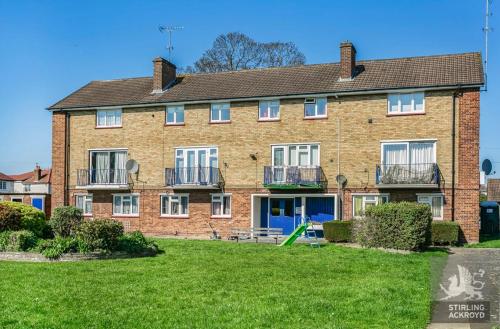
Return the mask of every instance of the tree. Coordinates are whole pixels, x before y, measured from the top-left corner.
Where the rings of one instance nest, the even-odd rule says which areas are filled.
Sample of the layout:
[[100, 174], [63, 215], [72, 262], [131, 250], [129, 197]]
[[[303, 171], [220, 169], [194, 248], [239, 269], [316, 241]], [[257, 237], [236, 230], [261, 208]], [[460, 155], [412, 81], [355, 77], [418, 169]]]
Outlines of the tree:
[[200, 59], [195, 62], [193, 67], [188, 67], [185, 72], [212, 72], [231, 71], [264, 67], [270, 67], [293, 66], [305, 64], [305, 57], [292, 42], [281, 42], [261, 43], [257, 42], [246, 35], [238, 32], [231, 32], [231, 33], [220, 35], [216, 38], [211, 48], [204, 52]]

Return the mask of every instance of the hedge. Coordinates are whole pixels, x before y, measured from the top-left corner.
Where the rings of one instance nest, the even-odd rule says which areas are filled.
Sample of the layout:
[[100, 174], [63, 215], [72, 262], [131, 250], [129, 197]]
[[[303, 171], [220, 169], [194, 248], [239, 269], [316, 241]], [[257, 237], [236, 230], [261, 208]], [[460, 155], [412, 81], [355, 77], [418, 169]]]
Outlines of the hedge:
[[67, 237], [75, 235], [77, 229], [83, 221], [83, 217], [82, 210], [78, 208], [71, 206], [63, 206], [55, 209], [49, 223], [55, 235], [61, 237]]
[[21, 227], [21, 213], [17, 210], [11, 207], [5, 202], [0, 202], [0, 232], [5, 231], [10, 231], [19, 230]]
[[352, 242], [352, 221], [342, 221], [336, 220], [334, 221], [323, 222], [323, 226], [324, 238], [330, 242]]
[[432, 221], [432, 241], [433, 245], [454, 245], [458, 244], [459, 236], [459, 226], [456, 222], [446, 221]]
[[364, 218], [356, 222], [354, 231], [356, 240], [363, 246], [368, 247], [377, 247], [408, 250], [422, 250], [431, 244], [431, 231], [432, 215], [430, 207], [427, 205], [410, 202], [400, 202], [398, 203], [386, 203], [371, 207], [366, 209]]
[[43, 237], [47, 232], [47, 226], [48, 224], [44, 212], [32, 206], [23, 204], [18, 202], [2, 202], [2, 204], [7, 206], [20, 212], [21, 216], [20, 221], [20, 228], [24, 230], [28, 230], [32, 232], [39, 237]]
[[26, 251], [31, 249], [36, 246], [38, 240], [34, 233], [30, 231], [26, 230], [20, 231], [6, 231], [0, 233], [0, 251]]
[[76, 233], [76, 237], [85, 243], [89, 247], [90, 251], [98, 250], [115, 251], [118, 247], [119, 237], [123, 236], [124, 228], [122, 223], [111, 219], [95, 219], [95, 220], [83, 222], [77, 229]]

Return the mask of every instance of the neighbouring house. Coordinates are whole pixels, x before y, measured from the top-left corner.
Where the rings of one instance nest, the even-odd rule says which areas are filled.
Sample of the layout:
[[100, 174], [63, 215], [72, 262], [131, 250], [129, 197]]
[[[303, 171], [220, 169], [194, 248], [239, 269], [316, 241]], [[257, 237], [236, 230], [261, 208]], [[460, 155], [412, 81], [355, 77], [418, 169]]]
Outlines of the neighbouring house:
[[454, 220], [460, 224], [463, 241], [474, 242], [479, 239], [479, 134], [480, 88], [483, 84], [482, 60], [479, 53], [473, 53], [374, 60], [357, 60], [355, 48], [350, 42], [340, 44], [340, 63], [196, 74], [177, 74], [175, 65], [162, 58], [153, 59], [153, 77], [93, 81], [51, 106], [53, 130], [53, 206], [72, 204], [81, 207], [87, 217], [110, 217], [122, 221], [127, 229], [135, 229], [154, 235], [208, 235], [212, 228], [226, 236], [232, 228], [277, 227], [287, 234], [307, 218], [320, 223], [327, 220], [346, 220], [361, 216], [368, 207], [382, 202], [407, 200], [428, 204], [435, 220]]
[[487, 200], [490, 201], [494, 201], [498, 203], [500, 203], [500, 179], [495, 179], [491, 178], [487, 180]]
[[51, 186], [52, 169], [41, 169], [37, 163], [34, 170], [26, 173], [9, 175], [0, 173], [0, 201], [8, 201], [19, 202], [33, 206], [45, 212], [48, 217], [51, 212]]

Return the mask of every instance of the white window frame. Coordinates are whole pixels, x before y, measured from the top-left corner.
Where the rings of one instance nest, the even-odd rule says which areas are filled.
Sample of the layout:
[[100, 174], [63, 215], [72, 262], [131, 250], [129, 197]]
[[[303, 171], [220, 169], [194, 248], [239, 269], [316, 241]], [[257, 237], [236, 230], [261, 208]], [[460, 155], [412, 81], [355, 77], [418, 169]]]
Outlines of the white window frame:
[[[112, 108], [108, 109], [100, 109], [96, 111], [96, 127], [99, 128], [110, 128], [122, 127], [123, 117], [123, 110], [120, 108]], [[118, 124], [112, 124], [112, 125], [107, 123], [107, 113], [110, 112], [114, 112], [115, 121], [116, 123], [116, 118], [118, 113], [119, 113], [120, 123]], [[99, 121], [99, 117], [100, 113], [105, 113], [104, 118], [104, 124], [100, 124]]]
[[[166, 125], [180, 125], [185, 123], [185, 110], [184, 105], [170, 105], [166, 107], [165, 117], [165, 121]], [[173, 114], [174, 118], [172, 122], [169, 122], [168, 119], [168, 113], [169, 109], [173, 109], [174, 110]], [[183, 113], [183, 120], [181, 121], [179, 121], [178, 116], [177, 118], [178, 114], [177, 110], [180, 109]]]
[[[231, 122], [231, 107], [229, 102], [223, 102], [219, 103], [211, 103], [210, 108], [210, 122], [217, 123]], [[227, 120], [223, 120], [222, 117], [222, 111], [224, 106], [225, 106], [227, 105], [229, 113], [229, 119]], [[216, 119], [213, 119], [212, 114], [213, 111], [217, 111], [218, 114]]]
[[[117, 194], [112, 194], [113, 198], [112, 205], [112, 212], [113, 216], [128, 217], [135, 217], [139, 216], [140, 210], [140, 194], [138, 193], [121, 193]], [[128, 214], [124, 214], [123, 211], [123, 198], [125, 197], [130, 197], [130, 203], [131, 201], [130, 209], [130, 213]], [[115, 197], [119, 197], [121, 198], [121, 202], [120, 206], [121, 212], [116, 214], [115, 210]], [[133, 207], [132, 206], [132, 200], [133, 196], [137, 198], [137, 212], [135, 213], [132, 212]]]
[[8, 190], [7, 181], [0, 181], [0, 190], [4, 191]]
[[[293, 166], [304, 167], [316, 167], [316, 165], [311, 165], [311, 146], [317, 146], [318, 150], [318, 157], [317, 161], [318, 163], [317, 167], [322, 166], [320, 165], [321, 154], [320, 156], [321, 149], [319, 143], [302, 143], [298, 144], [292, 143], [290, 144], [281, 144], [271, 145], [272, 148], [271, 153], [272, 162], [272, 166], [275, 167], [274, 159], [275, 161], [274, 153], [276, 149], [284, 148], [284, 166], [291, 166], [289, 156], [289, 150], [291, 146], [296, 148], [296, 165]], [[299, 148], [307, 145], [308, 163], [309, 164], [300, 166], [298, 165], [299, 161]]]
[[[440, 212], [441, 216], [435, 217], [433, 215], [433, 220], [443, 220], [444, 202], [444, 195], [441, 193], [417, 193], [417, 203], [424, 204], [428, 204], [431, 208], [431, 212], [432, 210], [432, 198], [436, 197], [441, 199], [441, 203]], [[421, 198], [430, 198], [430, 202], [425, 201], [421, 201]]]
[[[232, 194], [230, 193], [213, 193], [215, 194], [211, 194], [211, 217], [214, 218], [231, 218], [232, 216]], [[214, 199], [216, 199], [219, 198], [218, 202], [220, 202], [220, 215], [215, 215], [213, 212], [213, 205], [215, 201]], [[224, 214], [224, 198], [229, 198], [229, 214]]]
[[[423, 92], [403, 93], [389, 93], [387, 96], [387, 113], [390, 115], [406, 115], [416, 113], [425, 113], [425, 92], [421, 91]], [[411, 100], [411, 111], [407, 112], [403, 112], [402, 109], [402, 104], [401, 100], [402, 96], [408, 96], [412, 97]], [[416, 109], [415, 102], [415, 95], [421, 95], [423, 99], [422, 104], [422, 110], [417, 111]], [[393, 97], [397, 97], [397, 111], [391, 111], [391, 98]]]
[[[160, 217], [167, 217], [184, 218], [188, 218], [189, 216], [189, 194], [187, 193], [162, 193], [164, 194], [160, 194]], [[179, 203], [179, 205], [178, 209], [180, 210], [181, 200], [182, 196], [187, 198], [186, 209], [186, 214], [171, 214], [171, 209], [170, 205], [172, 201], [172, 198], [177, 198], [177, 203]], [[163, 211], [164, 207], [164, 202], [165, 198], [169, 198], [169, 204], [167, 209], [168, 213], [164, 213]]]
[[[92, 216], [93, 212], [93, 194], [75, 194], [75, 207], [81, 209], [84, 216]], [[91, 204], [90, 208], [91, 212], [89, 213], [85, 212], [85, 206], [86, 202], [90, 202]], [[83, 208], [78, 207], [78, 198], [82, 198], [83, 199], [82, 202]]]
[[[325, 118], [327, 117], [328, 105], [328, 101], [327, 97], [318, 97], [314, 98], [313, 97], [309, 98], [305, 98], [304, 101], [304, 118], [311, 118], [309, 119], [316, 118]], [[324, 99], [325, 101], [325, 109], [324, 114], [318, 114], [318, 100], [320, 99]], [[307, 115], [306, 112], [306, 105], [309, 104], [315, 104], [314, 113], [314, 115]]]
[[[366, 209], [367, 197], [375, 197], [375, 205], [379, 205], [379, 201], [378, 197], [381, 197], [386, 199], [386, 203], [390, 201], [389, 196], [390, 198], [390, 193], [353, 193], [352, 196], [352, 217], [355, 218], [362, 218], [363, 216], [364, 215], [358, 216], [355, 215], [355, 200], [354, 202], [355, 197], [362, 197], [362, 211], [363, 215]], [[371, 203], [371, 199], [370, 202], [368, 203]]]
[[411, 154], [410, 153], [410, 144], [415, 143], [432, 143], [433, 145], [433, 152], [434, 162], [437, 163], [437, 140], [433, 139], [429, 139], [425, 140], [413, 140], [407, 141], [409, 140], [393, 141], [382, 141], [380, 147], [381, 159], [380, 163], [385, 165], [384, 160], [384, 146], [387, 145], [406, 145], [406, 149], [407, 157], [406, 164], [411, 164], [410, 159]]
[[[280, 120], [280, 114], [281, 110], [280, 105], [280, 100], [278, 99], [274, 99], [272, 100], [263, 100], [259, 101], [258, 108], [258, 113], [259, 121], [275, 121]], [[271, 116], [272, 111], [271, 108], [272, 103], [277, 103], [278, 109], [277, 116], [275, 117]], [[261, 116], [261, 107], [265, 104], [267, 104], [267, 116]]]

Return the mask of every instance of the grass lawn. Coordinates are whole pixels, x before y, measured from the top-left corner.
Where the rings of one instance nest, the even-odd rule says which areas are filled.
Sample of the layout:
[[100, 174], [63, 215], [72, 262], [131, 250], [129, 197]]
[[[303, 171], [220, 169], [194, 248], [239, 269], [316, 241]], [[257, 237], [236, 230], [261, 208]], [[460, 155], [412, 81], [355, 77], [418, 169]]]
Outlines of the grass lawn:
[[320, 249], [312, 249], [307, 245], [295, 245], [289, 248], [279, 248], [273, 245], [208, 241], [158, 240], [165, 253], [153, 258], [93, 261], [73, 263], [36, 263], [0, 262], [0, 328], [239, 328], [425, 328], [430, 312], [430, 285], [429, 264], [431, 256], [445, 256], [440, 251], [406, 255], [384, 253], [379, 251], [352, 249], [329, 245]]
[[500, 234], [496, 235], [481, 235], [480, 237], [480, 241], [479, 243], [467, 245], [467, 247], [472, 248], [500, 248]]

